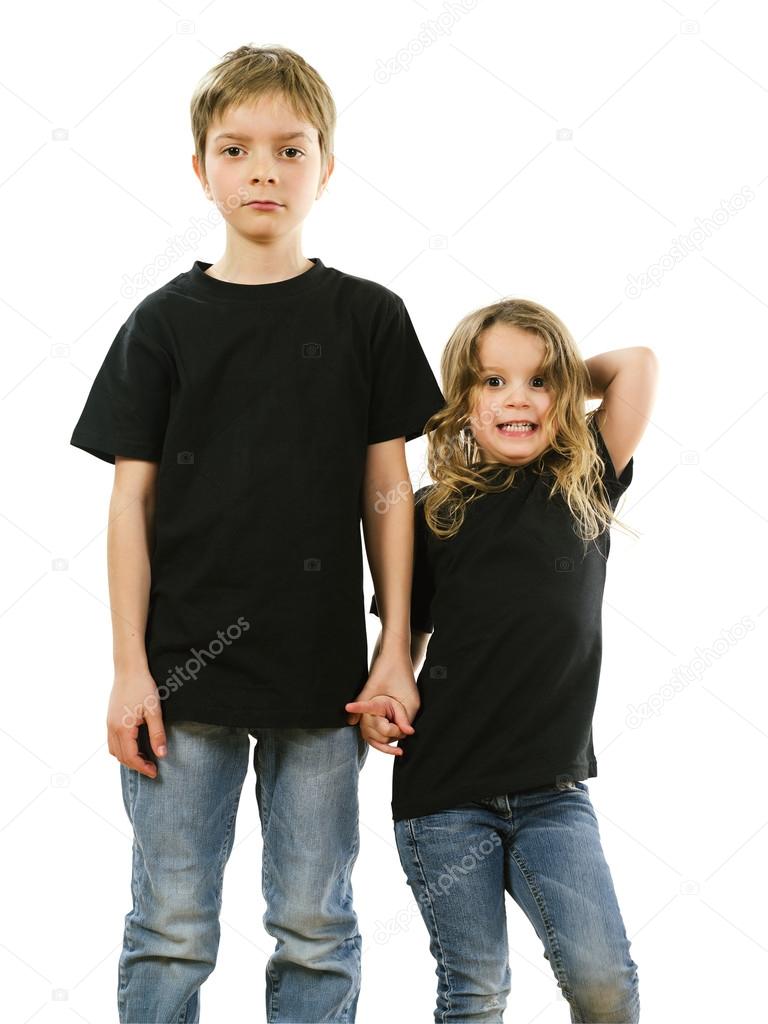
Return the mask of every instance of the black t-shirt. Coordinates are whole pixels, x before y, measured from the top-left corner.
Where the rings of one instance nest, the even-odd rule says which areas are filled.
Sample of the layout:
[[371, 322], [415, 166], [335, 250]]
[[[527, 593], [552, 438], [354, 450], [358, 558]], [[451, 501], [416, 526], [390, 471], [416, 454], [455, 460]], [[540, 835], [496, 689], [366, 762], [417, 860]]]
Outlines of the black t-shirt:
[[[418, 680], [422, 704], [413, 722], [415, 733], [397, 743], [405, 751], [393, 763], [393, 820], [428, 814], [483, 797], [555, 784], [561, 774], [578, 781], [598, 774], [592, 739], [592, 716], [596, 700], [602, 653], [601, 614], [610, 532], [606, 530], [586, 549], [573, 528], [574, 520], [561, 494], [548, 498], [553, 478], [545, 462], [543, 472], [526, 465], [508, 491], [483, 495], [467, 506], [464, 522], [454, 538], [439, 540], [426, 525], [422, 503], [430, 487], [421, 488], [415, 493], [414, 564], [411, 604], [411, 629], [432, 633]], [[618, 477], [596, 424], [591, 424], [606, 470], [603, 478], [613, 509], [633, 478], [633, 458]], [[375, 594], [369, 610], [379, 615]]]
[[252, 286], [220, 281], [203, 272], [212, 265], [201, 261], [143, 299], [118, 332], [93, 383], [70, 443], [112, 464], [118, 455], [159, 462], [146, 641], [150, 671], [159, 689], [164, 719], [249, 727], [337, 727], [347, 725], [344, 704], [356, 697], [368, 676], [361, 536], [361, 490], [368, 445], [398, 437], [416, 438], [444, 400], [401, 298], [383, 285], [327, 267], [316, 258], [308, 271], [280, 282]]

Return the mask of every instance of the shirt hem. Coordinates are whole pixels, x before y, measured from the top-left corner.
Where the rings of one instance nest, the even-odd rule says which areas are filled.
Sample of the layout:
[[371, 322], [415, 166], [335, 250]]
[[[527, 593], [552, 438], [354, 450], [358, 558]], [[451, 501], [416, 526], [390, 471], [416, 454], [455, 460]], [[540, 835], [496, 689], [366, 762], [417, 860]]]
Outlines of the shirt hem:
[[141, 443], [110, 440], [80, 432], [74, 432], [69, 444], [114, 465], [116, 455], [150, 461], [161, 462], [162, 453], [155, 448]]
[[285, 711], [276, 711], [272, 709], [256, 710], [223, 710], [194, 708], [186, 709], [179, 708], [172, 711], [167, 706], [163, 711], [164, 724], [188, 721], [231, 727], [238, 727], [247, 729], [274, 728], [330, 728], [355, 727], [346, 722], [346, 712], [330, 712], [326, 709], [315, 711], [309, 709]]
[[444, 406], [440, 404], [427, 417], [423, 417], [417, 422], [413, 422], [404, 426], [394, 423], [390, 426], [384, 426], [368, 434], [367, 445], [375, 444], [401, 437], [405, 437], [405, 443], [418, 438], [424, 435], [424, 427], [433, 414]]
[[597, 776], [597, 764], [595, 759], [572, 767], [568, 772], [557, 769], [540, 771], [527, 777], [524, 781], [516, 780], [510, 784], [509, 777], [493, 779], [487, 782], [452, 791], [442, 798], [438, 793], [426, 801], [391, 800], [392, 818], [395, 821], [419, 817], [447, 810], [464, 803], [476, 801], [488, 796], [516, 792], [550, 784], [554, 786], [558, 775], [566, 775], [576, 781]]

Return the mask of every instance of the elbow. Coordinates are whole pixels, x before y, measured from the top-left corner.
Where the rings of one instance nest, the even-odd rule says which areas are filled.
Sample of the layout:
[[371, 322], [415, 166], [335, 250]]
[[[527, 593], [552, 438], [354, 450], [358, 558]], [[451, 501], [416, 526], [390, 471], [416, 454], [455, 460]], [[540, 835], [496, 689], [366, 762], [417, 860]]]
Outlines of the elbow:
[[655, 351], [651, 348], [647, 346], [638, 346], [637, 350], [639, 357], [646, 361], [647, 363], [655, 368], [658, 367], [658, 358]]

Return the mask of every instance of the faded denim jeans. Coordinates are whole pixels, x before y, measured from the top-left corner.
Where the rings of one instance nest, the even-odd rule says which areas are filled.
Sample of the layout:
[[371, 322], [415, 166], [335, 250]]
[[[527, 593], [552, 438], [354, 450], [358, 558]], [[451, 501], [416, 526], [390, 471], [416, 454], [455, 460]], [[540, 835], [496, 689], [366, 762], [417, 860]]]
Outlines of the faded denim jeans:
[[561, 991], [569, 1005], [571, 1022], [600, 1024], [635, 1024], [639, 1019], [638, 977], [599, 836], [598, 823], [585, 782], [568, 782], [537, 789], [488, 797], [436, 813], [394, 822], [400, 860], [427, 928], [438, 977], [435, 1021], [501, 1022], [510, 988], [505, 896], [508, 892], [535, 928]]
[[[249, 760], [249, 734], [255, 736], [256, 793], [263, 837], [262, 888], [267, 908], [262, 922], [277, 944], [266, 966], [266, 1021], [271, 1022], [354, 1022], [359, 991], [361, 938], [352, 904], [351, 872], [359, 849], [358, 776], [369, 749], [356, 726], [311, 729], [281, 728], [258, 730], [187, 722], [167, 723], [168, 755], [160, 759], [156, 779], [120, 765], [124, 805], [133, 829], [132, 909], [126, 914], [123, 947], [119, 961], [118, 1010], [121, 1024], [196, 1024], [200, 1018], [200, 987], [215, 967], [219, 943], [223, 874], [234, 843], [236, 814]], [[252, 1005], [242, 1007], [236, 1020], [257, 1019]]]

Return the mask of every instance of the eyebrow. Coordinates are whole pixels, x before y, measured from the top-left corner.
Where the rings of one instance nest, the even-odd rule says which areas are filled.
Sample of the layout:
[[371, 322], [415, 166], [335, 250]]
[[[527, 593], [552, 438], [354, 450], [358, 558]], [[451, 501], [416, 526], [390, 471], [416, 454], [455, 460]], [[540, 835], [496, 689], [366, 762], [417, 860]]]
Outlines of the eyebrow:
[[[498, 366], [492, 365], [486, 366], [484, 365], [481, 367], [483, 371], [498, 370], [504, 372], [504, 368]], [[534, 372], [536, 372], [543, 368], [541, 364], [540, 364], [535, 367]]]
[[[306, 132], [298, 130], [290, 132], [277, 134], [274, 138], [284, 141], [300, 137], [306, 139], [308, 143], [312, 141]], [[242, 133], [227, 132], [219, 134], [215, 137], [214, 142], [218, 141], [225, 138], [229, 138], [245, 140], [251, 140], [249, 135]]]

